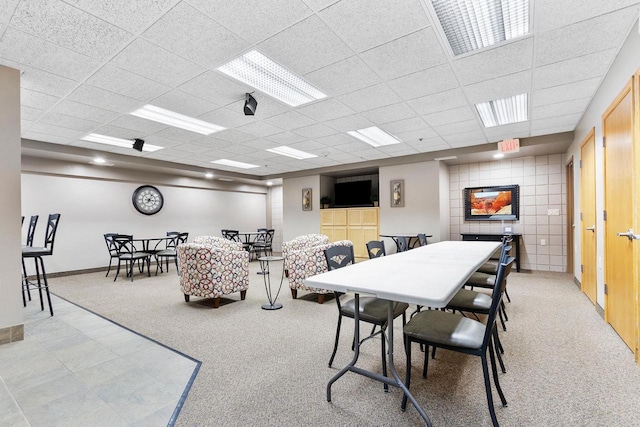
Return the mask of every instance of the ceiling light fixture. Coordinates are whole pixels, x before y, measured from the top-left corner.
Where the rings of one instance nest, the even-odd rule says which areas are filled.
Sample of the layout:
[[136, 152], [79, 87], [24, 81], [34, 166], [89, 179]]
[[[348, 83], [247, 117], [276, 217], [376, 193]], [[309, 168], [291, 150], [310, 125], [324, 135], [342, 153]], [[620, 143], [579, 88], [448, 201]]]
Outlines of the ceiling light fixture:
[[[133, 144], [135, 143], [135, 140], [131, 140], [113, 137], [94, 133], [89, 134], [80, 139], [87, 141], [103, 144], [125, 148], [133, 148]], [[164, 147], [147, 144], [142, 147], [142, 151], [151, 152], [159, 150], [164, 148]]]
[[454, 54], [458, 55], [518, 37], [529, 33], [529, 0], [489, 0], [485, 1], [467, 0], [431, 0], [432, 5]]
[[457, 159], [457, 156], [453, 155], [452, 156], [448, 156], [444, 157], [434, 158], [434, 161], [439, 161], [450, 160]]
[[234, 180], [230, 178], [219, 178], [220, 181], [231, 182], [235, 181]]
[[93, 161], [94, 164], [105, 164], [106, 162], [107, 161], [103, 158], [97, 157], [98, 158], [94, 158]]
[[205, 174], [205, 178], [211, 179], [212, 177], [213, 179], [214, 174], [210, 172], [208, 172]]
[[210, 135], [212, 133], [227, 129], [226, 128], [207, 122], [187, 116], [149, 104], [148, 104], [130, 113], [132, 115], [157, 122], [205, 135]]
[[290, 157], [298, 160], [319, 157], [313, 154], [302, 151], [286, 146], [281, 146], [265, 150], [276, 154]]
[[328, 96], [300, 77], [276, 63], [256, 50], [252, 50], [216, 69], [221, 72], [293, 107], [324, 98]]
[[346, 132], [350, 135], [374, 147], [377, 147], [402, 143], [402, 141], [390, 134], [382, 130], [377, 127], [373, 126], [373, 127], [366, 128], [354, 131]]
[[220, 159], [218, 160], [211, 161], [211, 163], [227, 166], [245, 169], [256, 168], [260, 166], [226, 159]]
[[504, 158], [504, 154], [502, 153], [497, 153], [493, 155], [493, 158], [500, 159], [500, 158]]
[[483, 123], [486, 128], [502, 125], [521, 122], [528, 120], [528, 94], [524, 93], [510, 97], [481, 103], [475, 105]]

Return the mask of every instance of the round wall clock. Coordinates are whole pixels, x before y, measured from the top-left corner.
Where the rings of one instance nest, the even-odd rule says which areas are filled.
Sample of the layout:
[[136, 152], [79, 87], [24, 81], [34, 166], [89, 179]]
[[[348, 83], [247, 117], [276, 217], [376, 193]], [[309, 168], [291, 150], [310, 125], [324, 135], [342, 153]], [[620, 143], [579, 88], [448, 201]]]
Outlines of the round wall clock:
[[155, 214], [161, 210], [164, 202], [162, 194], [156, 187], [148, 185], [144, 185], [137, 188], [133, 193], [132, 200], [135, 209], [141, 213], [147, 215], [151, 215]]

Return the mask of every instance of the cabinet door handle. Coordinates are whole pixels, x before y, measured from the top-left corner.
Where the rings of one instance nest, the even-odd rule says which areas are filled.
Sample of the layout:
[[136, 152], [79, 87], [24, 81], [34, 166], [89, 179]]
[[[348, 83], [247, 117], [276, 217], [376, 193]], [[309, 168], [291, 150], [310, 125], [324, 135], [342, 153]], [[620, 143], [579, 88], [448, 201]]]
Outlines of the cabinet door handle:
[[632, 229], [630, 229], [626, 232], [621, 232], [617, 233], [617, 236], [620, 237], [626, 237], [630, 240], [640, 240], [640, 235], [638, 235], [634, 234]]
[[595, 226], [591, 226], [589, 227], [585, 227], [585, 230], [595, 232]]

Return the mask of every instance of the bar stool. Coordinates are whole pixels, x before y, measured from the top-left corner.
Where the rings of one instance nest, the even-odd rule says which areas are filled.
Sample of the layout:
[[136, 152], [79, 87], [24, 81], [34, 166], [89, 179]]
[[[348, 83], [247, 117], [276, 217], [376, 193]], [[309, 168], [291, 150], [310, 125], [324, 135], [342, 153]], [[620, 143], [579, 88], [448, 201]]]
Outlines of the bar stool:
[[[38, 289], [41, 305], [41, 310], [44, 310], [44, 305], [42, 293], [42, 289], [45, 289], [49, 305], [50, 313], [53, 317], [53, 312], [44, 263], [42, 257], [52, 255], [57, 227], [59, 223], [60, 213], [49, 215], [45, 237], [44, 246], [42, 247], [24, 246], [22, 249], [23, 267], [25, 258], [33, 258], [35, 261], [37, 284], [28, 281], [25, 274], [25, 279], [22, 285], [23, 297], [23, 301], [26, 305], [24, 294], [26, 290], [27, 294], [31, 287]], [[42, 271], [42, 279], [40, 273], [40, 268]]]
[[[33, 241], [36, 227], [39, 217], [38, 215], [32, 215], [29, 222], [26, 241], [26, 244], [22, 246], [22, 248], [29, 247], [33, 246]], [[23, 273], [22, 277], [23, 287], [27, 280], [26, 268], [24, 263], [24, 259], [22, 259], [22, 265]], [[28, 300], [31, 301], [31, 295], [28, 287], [25, 289], [27, 290]], [[26, 301], [25, 296], [23, 291], [23, 306], [27, 307], [26, 306]], [[24, 215], [21, 220], [24, 222]]]

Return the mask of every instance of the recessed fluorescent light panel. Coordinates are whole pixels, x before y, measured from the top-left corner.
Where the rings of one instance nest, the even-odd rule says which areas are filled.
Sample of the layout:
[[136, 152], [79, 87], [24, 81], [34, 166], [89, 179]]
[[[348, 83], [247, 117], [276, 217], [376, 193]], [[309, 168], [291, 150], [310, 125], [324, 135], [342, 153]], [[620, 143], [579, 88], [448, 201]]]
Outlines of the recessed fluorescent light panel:
[[510, 97], [477, 104], [475, 106], [480, 116], [484, 126], [488, 128], [496, 126], [520, 122], [528, 120], [528, 94], [526, 93]]
[[294, 107], [320, 99], [328, 96], [306, 81], [255, 50], [254, 49], [218, 68], [222, 73], [253, 87], [268, 95]]
[[317, 157], [319, 156], [312, 154], [285, 146], [280, 146], [271, 149], [267, 149], [266, 151], [285, 156], [291, 157], [295, 159], [307, 159]]
[[448, 156], [444, 157], [434, 158], [435, 161], [439, 161], [450, 160], [457, 159], [457, 156], [453, 155], [454, 156]]
[[402, 141], [392, 135], [387, 133], [375, 126], [354, 131], [349, 131], [348, 134], [367, 143], [374, 147], [377, 147], [402, 143]]
[[211, 161], [211, 163], [227, 166], [245, 169], [256, 168], [260, 166], [256, 165], [225, 159], [218, 159], [220, 160]]
[[458, 55], [518, 37], [529, 33], [529, 0], [430, 0], [454, 54]]
[[223, 127], [197, 119], [155, 106], [148, 104], [130, 113], [132, 115], [157, 122], [205, 135], [208, 135], [226, 129]]
[[[108, 136], [94, 133], [92, 133], [80, 139], [87, 141], [103, 144], [125, 148], [132, 148], [134, 141], [132, 140], [125, 139]], [[164, 148], [164, 147], [148, 144], [144, 144], [142, 151], [149, 152], [157, 151]]]

